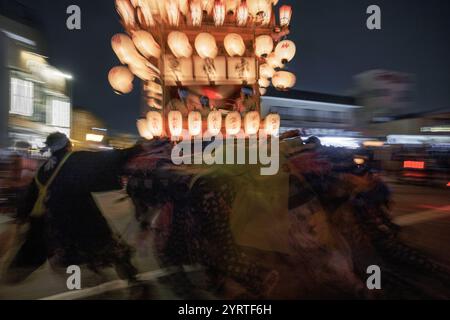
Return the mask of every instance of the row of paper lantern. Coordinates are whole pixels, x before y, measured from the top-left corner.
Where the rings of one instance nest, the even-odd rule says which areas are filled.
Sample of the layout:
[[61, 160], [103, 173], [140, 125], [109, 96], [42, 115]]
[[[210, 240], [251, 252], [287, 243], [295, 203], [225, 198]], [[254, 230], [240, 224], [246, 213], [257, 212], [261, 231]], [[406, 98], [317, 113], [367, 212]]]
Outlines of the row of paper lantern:
[[[133, 74], [145, 81], [152, 81], [159, 76], [159, 70], [147, 60], [152, 58], [161, 58], [161, 48], [150, 33], [140, 30], [132, 33], [132, 38], [125, 34], [117, 34], [112, 37], [112, 47], [121, 63], [129, 67], [116, 67], [111, 70], [108, 78], [111, 85], [116, 92], [126, 94], [133, 90]], [[293, 59], [296, 53], [295, 43], [289, 40], [280, 41], [273, 52], [274, 46], [273, 40], [270, 36], [264, 35], [256, 38], [255, 52], [258, 57], [266, 57], [266, 63], [260, 66], [260, 87], [265, 90], [270, 84], [271, 77], [275, 87], [281, 89], [288, 89], [295, 85], [296, 77], [290, 72], [275, 72], [275, 68], [280, 68]], [[188, 58], [194, 53], [186, 34], [175, 30], [168, 35], [168, 44], [174, 55], [178, 58]], [[200, 33], [195, 40], [195, 47], [200, 57], [204, 59], [213, 59], [217, 57], [218, 49], [214, 36], [208, 33]], [[245, 45], [241, 36], [234, 33], [226, 35], [224, 43], [225, 48], [230, 56], [242, 56], [245, 52]]]
[[[124, 23], [127, 28], [133, 28], [136, 24], [136, 19], [135, 10], [137, 13], [137, 18], [141, 25], [148, 27], [155, 26], [156, 22], [155, 15], [162, 17], [163, 21], [172, 26], [179, 26], [181, 13], [190, 19], [192, 26], [201, 26], [204, 12], [213, 15], [215, 26], [221, 26], [224, 24], [226, 13], [232, 13], [236, 15], [236, 21], [239, 26], [246, 26], [251, 15], [254, 19], [262, 14], [261, 24], [266, 25], [270, 23], [272, 12], [272, 6], [277, 4], [279, 0], [190, 0], [167, 0], [163, 1], [159, 0], [116, 0], [116, 8]], [[290, 25], [292, 13], [292, 7], [285, 5], [280, 8], [280, 24], [282, 27]]]
[[[282, 41], [274, 48], [274, 42], [271, 36], [267, 35], [260, 35], [255, 40], [255, 56], [269, 59], [273, 67], [282, 67], [293, 59], [296, 53], [296, 48], [295, 43], [289, 40]], [[172, 31], [168, 36], [168, 45], [174, 55], [178, 58], [190, 58], [193, 53], [193, 49], [186, 34], [180, 31]], [[208, 58], [212, 59], [216, 58], [219, 52], [215, 37], [211, 33], [202, 32], [197, 35], [194, 44], [198, 55], [204, 59]], [[229, 33], [224, 40], [224, 45], [226, 52], [232, 57], [245, 55], [246, 47], [243, 39], [238, 33]], [[142, 41], [148, 41], [148, 39], [142, 39]], [[269, 56], [272, 52], [273, 50], [273, 55]]]
[[[228, 136], [238, 135], [241, 132], [243, 123], [245, 133], [250, 136], [258, 134], [260, 129], [264, 129], [265, 134], [275, 136], [279, 133], [281, 121], [279, 114], [271, 114], [267, 115], [263, 123], [263, 128], [261, 128], [261, 118], [259, 112], [253, 111], [247, 113], [243, 120], [239, 112], [232, 112], [227, 115], [225, 119], [225, 129]], [[164, 121], [161, 113], [154, 111], [149, 111], [147, 115], [146, 119], [141, 119], [137, 121], [137, 126], [140, 136], [148, 140], [164, 135]], [[183, 117], [181, 112], [177, 111], [170, 111], [167, 117], [167, 125], [171, 137], [176, 138], [182, 137], [183, 131]], [[222, 130], [223, 120], [221, 111], [211, 111], [207, 118], [207, 133], [212, 136], [216, 136], [220, 134]], [[194, 111], [189, 113], [187, 121], [189, 134], [192, 138], [202, 135], [203, 125], [203, 121], [201, 113]]]

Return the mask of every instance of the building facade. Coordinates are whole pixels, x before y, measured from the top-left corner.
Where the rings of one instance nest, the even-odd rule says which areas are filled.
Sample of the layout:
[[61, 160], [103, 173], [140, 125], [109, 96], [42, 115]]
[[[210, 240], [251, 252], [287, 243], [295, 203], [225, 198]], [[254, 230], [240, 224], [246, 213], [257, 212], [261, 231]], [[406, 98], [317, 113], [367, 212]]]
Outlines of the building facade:
[[354, 117], [355, 111], [360, 108], [352, 97], [347, 97], [294, 90], [287, 92], [280, 92], [273, 90], [269, 90], [266, 96], [262, 97], [262, 113], [263, 117], [272, 112], [280, 114], [281, 120], [281, 131], [293, 129], [302, 129], [307, 135], [330, 136], [353, 135]]

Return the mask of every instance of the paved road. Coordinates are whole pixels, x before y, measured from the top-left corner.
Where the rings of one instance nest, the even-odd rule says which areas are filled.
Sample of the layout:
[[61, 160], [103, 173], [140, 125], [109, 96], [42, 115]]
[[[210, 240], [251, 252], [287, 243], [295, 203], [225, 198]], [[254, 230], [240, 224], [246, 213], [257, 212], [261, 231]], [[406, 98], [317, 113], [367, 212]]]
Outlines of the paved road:
[[446, 189], [430, 188], [428, 187], [390, 183], [394, 198], [393, 216], [396, 223], [402, 226], [402, 239], [409, 244], [426, 252], [434, 258], [447, 265], [450, 266], [450, 188]]
[[[24, 283], [18, 286], [10, 287], [0, 286], [0, 299], [39, 299], [46, 298], [69, 299], [84, 297], [109, 298], [120, 299], [132, 296], [135, 290], [139, 294], [144, 290], [150, 290], [149, 296], [161, 299], [174, 299], [178, 298], [163, 282], [157, 280], [171, 275], [171, 270], [163, 270], [159, 269], [158, 263], [151, 250], [152, 245], [151, 240], [142, 243], [136, 257], [135, 262], [141, 273], [141, 278], [147, 281], [149, 288], [138, 287], [125, 289], [127, 284], [119, 280], [113, 270], [106, 270], [102, 279], [87, 270], [82, 270], [83, 278], [82, 286], [87, 290], [80, 293], [73, 293], [67, 294], [65, 270], [52, 270], [47, 264], [36, 272]], [[450, 190], [396, 184], [392, 181], [389, 185], [393, 191], [394, 199], [393, 216], [396, 222], [403, 226], [402, 237], [409, 244], [425, 251], [440, 262], [450, 265]], [[133, 209], [129, 200], [122, 201], [123, 194], [116, 192], [96, 195], [97, 202], [113, 228], [126, 237], [132, 239], [137, 227], [133, 219]], [[108, 290], [106, 295], [101, 293]], [[0, 227], [5, 225], [0, 223]]]

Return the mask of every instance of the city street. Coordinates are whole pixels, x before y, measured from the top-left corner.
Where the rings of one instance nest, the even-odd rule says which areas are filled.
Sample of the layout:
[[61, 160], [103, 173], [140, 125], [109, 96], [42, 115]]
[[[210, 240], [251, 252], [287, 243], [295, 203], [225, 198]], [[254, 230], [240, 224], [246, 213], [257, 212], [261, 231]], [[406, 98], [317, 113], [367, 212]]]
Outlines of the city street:
[[438, 261], [450, 266], [450, 235], [449, 231], [450, 225], [450, 188], [442, 189], [410, 185], [391, 183], [390, 186], [394, 196], [394, 202], [393, 213], [394, 221], [402, 227], [402, 233], [401, 238], [408, 244], [416, 248], [424, 251]]
[[[402, 226], [401, 238], [410, 245], [425, 252], [439, 262], [450, 266], [450, 235], [448, 231], [450, 226], [450, 211], [449, 190], [401, 184], [397, 184], [394, 180], [387, 179], [394, 196], [393, 216], [396, 223]], [[54, 271], [47, 264], [36, 272], [23, 284], [12, 287], [0, 287], [1, 294], [0, 299], [71, 299], [112, 298], [117, 299], [128, 298], [134, 294], [141, 295], [144, 288], [127, 288], [127, 283], [118, 279], [113, 270], [106, 270], [102, 279], [87, 270], [82, 270], [82, 291], [67, 292], [65, 270]], [[151, 239], [144, 245], [140, 244], [135, 261], [141, 273], [140, 278], [150, 285], [151, 293], [146, 293], [146, 296], [157, 299], [175, 299], [179, 298], [161, 280], [171, 274], [174, 270], [161, 270], [156, 259], [153, 254]], [[123, 237], [131, 239], [137, 227], [133, 220], [133, 209], [129, 200], [124, 200], [123, 192], [113, 192], [111, 193], [97, 194], [95, 198], [113, 228], [119, 232]], [[4, 229], [7, 220], [3, 219], [2, 228]]]

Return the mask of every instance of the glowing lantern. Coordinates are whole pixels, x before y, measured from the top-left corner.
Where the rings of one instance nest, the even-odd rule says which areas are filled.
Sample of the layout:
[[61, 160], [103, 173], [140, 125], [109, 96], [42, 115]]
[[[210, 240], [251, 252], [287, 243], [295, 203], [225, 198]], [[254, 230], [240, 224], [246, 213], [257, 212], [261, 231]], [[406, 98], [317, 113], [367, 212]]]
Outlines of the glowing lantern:
[[285, 67], [277, 55], [273, 52], [267, 57], [266, 62], [266, 63], [274, 69], [281, 68]]
[[137, 127], [139, 134], [141, 137], [146, 139], [147, 140], [151, 140], [153, 139], [153, 135], [150, 132], [149, 127], [148, 129], [148, 124], [146, 119], [141, 119], [137, 121]]
[[136, 56], [139, 55], [137, 52], [132, 40], [128, 36], [124, 34], [117, 34], [112, 37], [111, 43], [113, 50], [122, 64], [130, 64], [131, 60]]
[[225, 1], [226, 7], [226, 11], [230, 14], [234, 14], [236, 10], [237, 9], [239, 4], [239, 0], [227, 0]]
[[263, 96], [267, 93], [267, 89], [265, 88], [260, 88], [259, 91], [261, 96]]
[[151, 111], [147, 113], [147, 121], [148, 129], [151, 135], [155, 137], [161, 137], [163, 134], [163, 120], [162, 116], [159, 112], [153, 111]]
[[266, 88], [270, 87], [270, 80], [265, 78], [260, 78], [258, 81], [258, 85], [262, 88]]
[[161, 105], [157, 100], [157, 99], [152, 98], [148, 98], [147, 100], [146, 98], [147, 107], [148, 105], [151, 109], [152, 108], [156, 109], [161, 110], [163, 109]]
[[254, 111], [247, 113], [245, 117], [244, 122], [245, 131], [247, 135], [254, 135], [258, 133], [260, 126], [261, 119], [259, 113], [255, 111]]
[[275, 88], [279, 90], [286, 90], [292, 88], [296, 83], [296, 77], [293, 73], [285, 71], [279, 71], [274, 74], [274, 75], [272, 79], [272, 82]]
[[291, 21], [292, 15], [292, 7], [288, 5], [283, 5], [280, 9], [280, 25], [281, 27], [285, 27], [289, 26]]
[[243, 56], [246, 50], [244, 42], [242, 38], [239, 34], [233, 33], [231, 33], [226, 36], [224, 40], [224, 45], [227, 52], [231, 57], [236, 56]]
[[168, 123], [170, 132], [172, 137], [179, 137], [182, 135], [183, 123], [182, 113], [179, 111], [170, 111], [168, 115]]
[[259, 86], [262, 88], [267, 88], [269, 87], [271, 82], [269, 82], [271, 81], [265, 78], [260, 78], [258, 81]]
[[208, 33], [202, 33], [198, 34], [195, 40], [195, 47], [197, 51], [197, 52], [202, 59], [208, 59], [206, 58], [212, 59], [216, 58], [216, 57], [218, 53], [218, 48], [214, 36]]
[[283, 64], [285, 64], [293, 59], [296, 53], [296, 46], [294, 42], [289, 40], [284, 40], [279, 43], [276, 48], [275, 51], [276, 56], [280, 59]]
[[180, 13], [177, 0], [166, 0], [165, 2], [167, 18], [168, 21], [171, 26], [178, 26], [179, 24], [180, 17]]
[[188, 58], [192, 56], [193, 50], [189, 42], [187, 35], [181, 32], [177, 31], [172, 31], [168, 36], [168, 44], [173, 54], [178, 58]]
[[268, 63], [260, 65], [260, 76], [263, 78], [268, 79], [272, 78], [275, 72], [275, 71]]
[[221, 26], [224, 24], [225, 18], [225, 6], [222, 0], [217, 0], [216, 2], [215, 0], [214, 11], [214, 21], [216, 26]]
[[249, 14], [247, 5], [245, 0], [243, 0], [239, 7], [237, 11], [237, 20], [238, 26], [246, 26], [248, 21], [248, 18]]
[[201, 134], [202, 130], [202, 117], [200, 113], [196, 111], [194, 111], [189, 113], [188, 119], [188, 123], [189, 133], [192, 136], [198, 136]]
[[262, 35], [256, 38], [256, 45], [255, 52], [258, 57], [265, 57], [271, 53], [273, 49], [274, 46], [272, 37], [268, 35]]
[[281, 124], [281, 119], [279, 115], [277, 114], [268, 114], [265, 120], [265, 131], [267, 135], [271, 135], [274, 136], [278, 135]]
[[206, 12], [207, 14], [211, 14], [212, 11], [214, 6], [214, 0], [201, 0], [202, 10]]
[[124, 94], [130, 93], [133, 89], [133, 81], [134, 77], [130, 70], [126, 67], [122, 66], [118, 66], [111, 69], [108, 76], [108, 79], [111, 86], [117, 93]]
[[191, 7], [191, 21], [193, 26], [201, 26], [203, 17], [203, 11], [200, 2], [196, 1], [193, 1], [191, 4], [190, 9]]
[[135, 16], [135, 12], [133, 7], [129, 0], [116, 0], [116, 9], [122, 20], [126, 28], [131, 28], [135, 27], [136, 23]]
[[187, 16], [187, 15], [189, 11], [189, 7], [188, 0], [178, 0], [178, 4], [179, 10], [183, 15]]
[[140, 31], [133, 32], [132, 36], [133, 42], [141, 54], [147, 58], [155, 57], [153, 58], [159, 58], [161, 54], [161, 50], [159, 44], [156, 42], [151, 34], [142, 30], [138, 30]]
[[134, 5], [135, 7], [137, 12], [139, 23], [148, 27], [155, 26], [155, 22], [151, 8], [149, 3], [144, 0], [134, 0], [133, 6]]
[[226, 131], [228, 135], [238, 135], [241, 130], [241, 125], [242, 125], [241, 121], [241, 117], [239, 113], [237, 112], [232, 112], [227, 115], [225, 122], [225, 125]]
[[270, 19], [271, 14], [272, 10], [272, 2], [269, 0], [247, 0], [249, 10], [250, 14], [255, 18], [253, 19], [257, 19], [263, 23], [267, 23]]
[[212, 111], [208, 116], [207, 122], [208, 124], [208, 129], [209, 133], [213, 136], [217, 136], [221, 131], [222, 125], [222, 115], [220, 111]]

